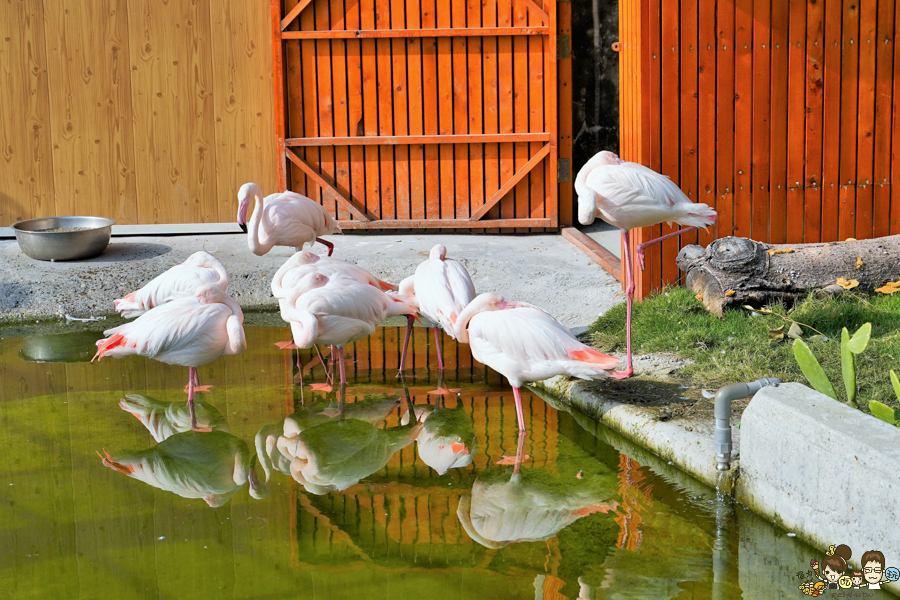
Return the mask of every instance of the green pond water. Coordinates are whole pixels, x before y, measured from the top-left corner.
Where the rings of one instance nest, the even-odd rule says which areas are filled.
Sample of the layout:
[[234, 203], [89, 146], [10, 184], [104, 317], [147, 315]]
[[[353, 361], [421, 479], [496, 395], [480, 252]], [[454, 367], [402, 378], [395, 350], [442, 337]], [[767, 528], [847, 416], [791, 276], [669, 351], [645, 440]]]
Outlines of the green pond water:
[[[187, 370], [136, 357], [88, 362], [99, 333], [6, 335], [0, 339], [0, 564], [1, 598], [315, 598], [319, 599], [618, 598], [800, 598], [798, 575], [818, 553], [581, 415], [554, 408], [535, 394], [523, 394], [528, 436], [518, 437], [512, 390], [499, 376], [473, 361], [467, 347], [443, 338], [446, 371], [440, 383], [429, 332], [417, 327], [404, 382], [396, 378], [402, 329], [388, 326], [347, 349], [349, 382], [342, 414], [336, 393], [308, 387], [325, 382], [324, 371], [312, 352], [302, 351], [303, 386], [293, 363], [297, 356], [274, 345], [290, 336], [285, 327], [247, 327], [248, 351], [199, 368], [200, 382], [214, 387], [198, 396], [198, 418], [212, 432], [185, 432]], [[459, 391], [443, 397], [427, 393], [439, 385]], [[411, 403], [418, 419], [404, 418]], [[246, 483], [252, 467], [260, 481]]]

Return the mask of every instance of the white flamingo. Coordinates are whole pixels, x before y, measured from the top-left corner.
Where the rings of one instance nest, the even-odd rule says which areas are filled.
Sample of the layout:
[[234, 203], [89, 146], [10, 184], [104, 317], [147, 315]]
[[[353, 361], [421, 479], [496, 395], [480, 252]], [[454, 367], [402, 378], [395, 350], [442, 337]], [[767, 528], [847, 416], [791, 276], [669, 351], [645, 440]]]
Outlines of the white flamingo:
[[627, 301], [627, 363], [625, 371], [613, 373], [613, 377], [626, 378], [633, 375], [631, 340], [631, 321], [634, 286], [633, 266], [630, 261], [630, 246], [628, 231], [634, 228], [673, 222], [689, 227], [637, 245], [636, 253], [640, 267], [644, 270], [644, 247], [714, 223], [717, 217], [715, 210], [705, 204], [694, 203], [668, 178], [640, 164], [624, 161], [610, 151], [601, 151], [585, 164], [576, 176], [575, 187], [578, 194], [578, 215], [580, 223], [589, 226], [597, 215], [610, 224], [622, 230], [625, 264], [627, 275], [626, 295]]
[[[189, 409], [183, 402], [166, 402], [139, 394], [128, 394], [118, 403], [121, 409], [131, 414], [141, 422], [157, 442], [161, 442], [175, 434], [192, 430]], [[214, 406], [195, 399], [194, 403], [197, 423], [199, 429], [229, 431], [226, 419]]]
[[[341, 232], [338, 224], [327, 210], [315, 201], [292, 191], [272, 194], [264, 198], [260, 189], [255, 183], [245, 183], [238, 192], [239, 205], [236, 222], [248, 233], [248, 246], [255, 255], [265, 255], [275, 246], [291, 246], [301, 251], [303, 244], [317, 241], [328, 247], [328, 256], [332, 254], [334, 245], [319, 236]], [[248, 223], [246, 216], [251, 198], [255, 200], [255, 206]]]
[[508, 301], [493, 293], [483, 293], [474, 299], [459, 316], [456, 322], [457, 340], [470, 345], [473, 357], [506, 377], [513, 388], [520, 432], [525, 431], [520, 388], [527, 381], [538, 381], [563, 374], [584, 379], [597, 379], [609, 376], [619, 363], [619, 359], [599, 352], [577, 340], [568, 329], [548, 313], [530, 304]]
[[240, 354], [247, 346], [242, 324], [243, 314], [239, 305], [225, 292], [213, 285], [207, 285], [200, 288], [195, 295], [176, 299], [150, 310], [134, 321], [105, 331], [106, 339], [97, 340], [98, 349], [92, 361], [108, 355], [116, 357], [137, 355], [155, 359], [165, 363], [189, 367], [188, 396], [192, 428], [197, 429], [193, 398], [197, 378], [196, 369], [222, 356]]
[[157, 306], [177, 297], [193, 295], [202, 285], [212, 284], [223, 290], [227, 289], [229, 282], [229, 275], [220, 261], [205, 251], [198, 251], [190, 256], [181, 264], [174, 266], [150, 281], [141, 288], [126, 295], [122, 298], [114, 301], [115, 308], [124, 318], [134, 318]]

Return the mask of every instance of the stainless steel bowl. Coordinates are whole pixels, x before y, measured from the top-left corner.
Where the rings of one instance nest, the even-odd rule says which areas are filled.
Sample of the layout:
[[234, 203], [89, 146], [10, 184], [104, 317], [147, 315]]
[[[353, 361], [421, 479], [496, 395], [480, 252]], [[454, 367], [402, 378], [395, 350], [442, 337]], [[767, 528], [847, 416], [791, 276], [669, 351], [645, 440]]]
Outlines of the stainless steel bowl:
[[[111, 234], [111, 227], [116, 221], [108, 218], [92, 216], [66, 216], [23, 220], [12, 224], [18, 244], [23, 252], [30, 257], [38, 260], [55, 261], [75, 260], [95, 257], [101, 254], [108, 246]], [[77, 231], [45, 231], [54, 229], [84, 227], [90, 228]]]

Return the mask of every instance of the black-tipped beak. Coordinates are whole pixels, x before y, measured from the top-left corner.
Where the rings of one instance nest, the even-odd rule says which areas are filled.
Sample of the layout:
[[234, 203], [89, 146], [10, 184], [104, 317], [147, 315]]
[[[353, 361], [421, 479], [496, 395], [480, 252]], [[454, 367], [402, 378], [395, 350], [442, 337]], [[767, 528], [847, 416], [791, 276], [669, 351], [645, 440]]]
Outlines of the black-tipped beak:
[[244, 233], [247, 233], [247, 225], [244, 223], [239, 223], [239, 226]]

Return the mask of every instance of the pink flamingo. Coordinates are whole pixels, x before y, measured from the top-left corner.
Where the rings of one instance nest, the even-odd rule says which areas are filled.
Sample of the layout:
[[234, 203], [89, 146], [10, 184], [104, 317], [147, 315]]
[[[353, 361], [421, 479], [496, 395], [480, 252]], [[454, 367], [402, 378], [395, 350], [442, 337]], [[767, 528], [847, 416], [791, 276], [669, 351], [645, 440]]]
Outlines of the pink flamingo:
[[115, 308], [124, 318], [133, 318], [176, 297], [193, 295], [202, 285], [212, 284], [225, 291], [229, 283], [229, 275], [221, 262], [205, 251], [198, 251], [190, 256], [184, 262], [169, 269], [152, 280], [138, 290], [132, 292], [114, 301]]
[[[437, 353], [439, 369], [444, 370], [439, 329], [442, 329], [455, 339], [454, 325], [458, 316], [475, 296], [475, 288], [469, 273], [463, 265], [457, 261], [446, 257], [447, 250], [445, 246], [437, 243], [430, 251], [429, 258], [417, 267], [415, 274], [405, 279], [400, 283], [398, 296], [414, 305], [422, 315], [434, 324], [433, 330]], [[401, 359], [401, 372], [405, 364], [406, 350], [411, 330], [408, 326]]]
[[92, 360], [99, 359], [107, 355], [117, 357], [133, 355], [145, 356], [169, 364], [189, 367], [189, 379], [187, 389], [192, 429], [198, 430], [193, 399], [197, 377], [197, 367], [210, 363], [221, 356], [238, 354], [246, 348], [246, 341], [242, 325], [243, 315], [240, 306], [225, 292], [214, 285], [204, 285], [192, 296], [178, 298], [150, 310], [134, 321], [105, 331], [106, 339], [97, 340], [98, 349]]
[[[238, 192], [239, 206], [237, 216], [237, 222], [248, 235], [248, 246], [253, 253], [260, 256], [265, 255], [275, 246], [291, 246], [300, 251], [305, 243], [317, 241], [328, 247], [328, 257], [333, 253], [334, 245], [319, 236], [341, 232], [338, 224], [326, 209], [311, 199], [291, 191], [272, 194], [264, 198], [260, 189], [255, 183], [245, 183]], [[246, 217], [251, 198], [255, 199], [255, 207], [248, 223]]]
[[282, 305], [281, 317], [291, 325], [294, 343], [298, 348], [306, 349], [318, 344], [336, 346], [340, 370], [340, 382], [342, 389], [346, 383], [345, 364], [343, 347], [347, 344], [372, 334], [376, 328], [389, 315], [413, 315], [417, 311], [412, 305], [398, 298], [392, 297], [371, 285], [365, 284], [339, 273], [330, 277], [319, 273], [309, 273], [293, 287]]
[[694, 203], [667, 177], [637, 163], [624, 161], [610, 151], [601, 151], [589, 160], [578, 173], [575, 184], [578, 195], [578, 215], [580, 224], [589, 225], [598, 216], [610, 224], [622, 230], [627, 278], [626, 294], [627, 302], [627, 365], [625, 371], [613, 373], [614, 377], [621, 379], [631, 377], [634, 373], [632, 361], [631, 338], [632, 306], [635, 286], [630, 256], [629, 230], [666, 222], [689, 226], [637, 246], [636, 253], [640, 267], [644, 270], [644, 247], [713, 224], [717, 217], [715, 210], [705, 204]]
[[563, 374], [584, 379], [597, 379], [609, 376], [619, 363], [619, 359], [599, 352], [578, 341], [567, 328], [545, 311], [529, 304], [508, 301], [493, 293], [483, 293], [475, 298], [461, 313], [456, 322], [457, 340], [470, 345], [473, 357], [506, 377], [513, 388], [520, 432], [525, 431], [520, 390], [525, 381], [538, 381]]

